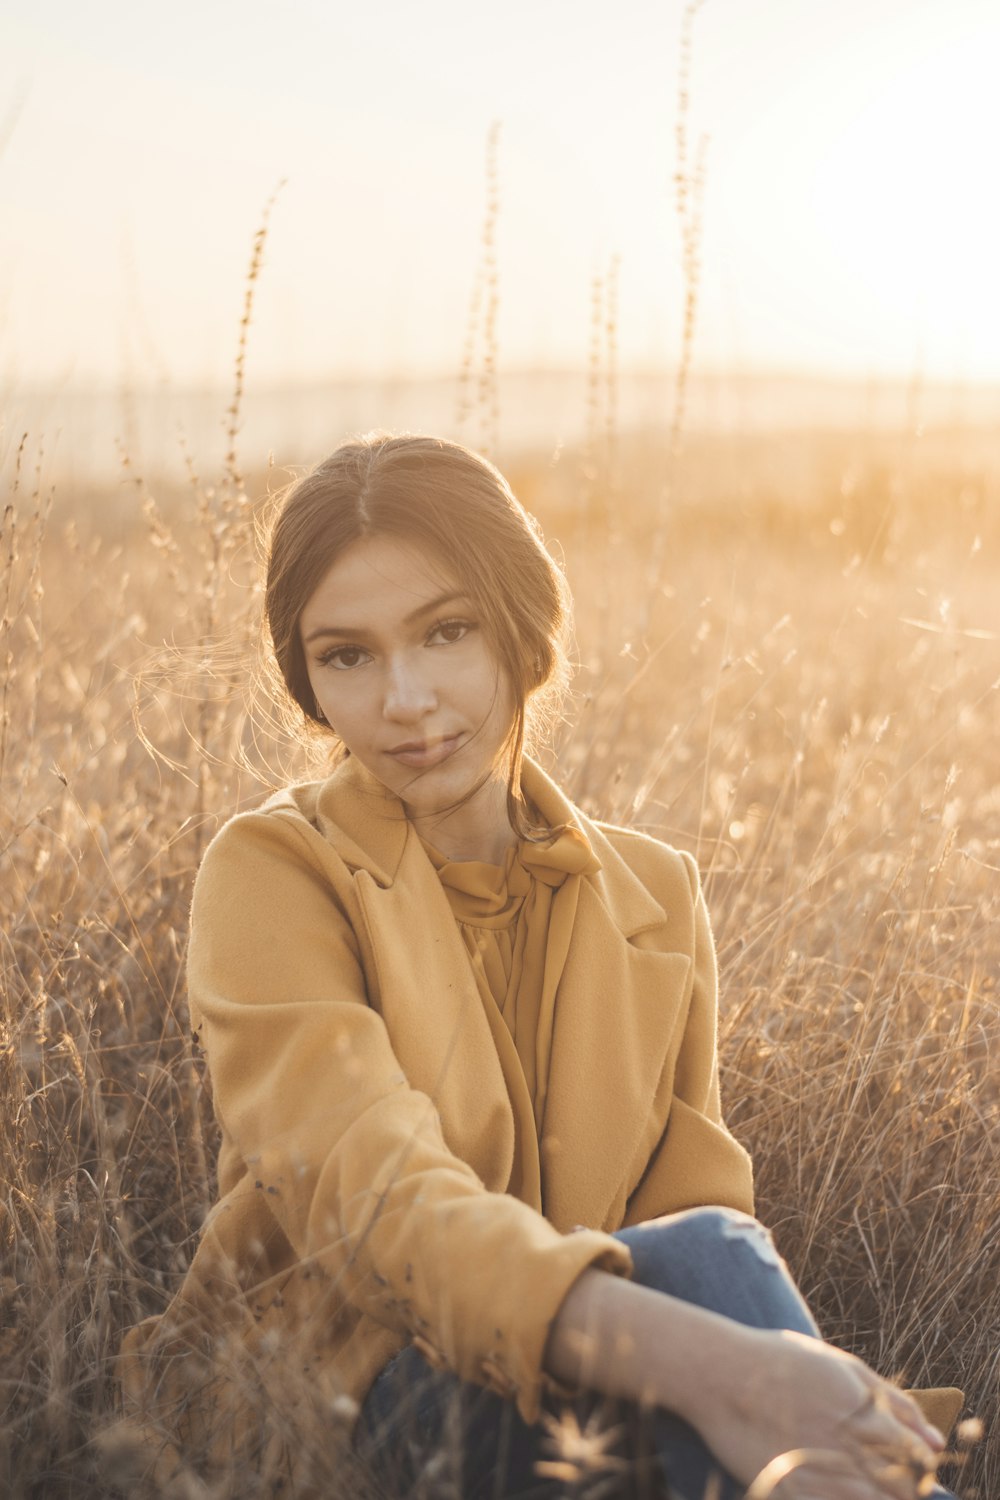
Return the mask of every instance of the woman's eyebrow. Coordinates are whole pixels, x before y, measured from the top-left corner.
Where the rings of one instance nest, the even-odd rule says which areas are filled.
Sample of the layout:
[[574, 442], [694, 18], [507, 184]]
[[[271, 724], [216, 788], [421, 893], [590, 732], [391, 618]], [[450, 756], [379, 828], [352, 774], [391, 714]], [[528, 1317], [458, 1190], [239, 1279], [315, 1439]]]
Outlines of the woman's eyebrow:
[[[448, 591], [419, 606], [404, 617], [404, 625], [411, 625], [424, 616], [446, 605], [459, 600], [465, 600], [466, 596], [459, 591]], [[347, 627], [332, 625], [326, 625], [315, 628], [305, 639], [305, 644], [309, 644], [318, 639], [332, 636], [356, 639], [369, 637], [372, 633], [364, 627]]]

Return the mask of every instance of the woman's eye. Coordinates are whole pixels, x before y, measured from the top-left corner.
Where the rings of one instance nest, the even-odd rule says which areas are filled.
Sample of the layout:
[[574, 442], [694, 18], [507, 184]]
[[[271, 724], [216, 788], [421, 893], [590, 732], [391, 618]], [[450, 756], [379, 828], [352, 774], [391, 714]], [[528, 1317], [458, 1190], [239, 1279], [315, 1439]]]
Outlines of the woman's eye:
[[324, 666], [331, 666], [339, 670], [346, 670], [360, 665], [362, 660], [368, 654], [360, 648], [353, 646], [341, 646], [329, 650], [320, 657], [320, 664]]
[[444, 644], [450, 644], [458, 642], [474, 627], [472, 622], [462, 619], [452, 619], [438, 622], [427, 639], [432, 642], [438, 636]]

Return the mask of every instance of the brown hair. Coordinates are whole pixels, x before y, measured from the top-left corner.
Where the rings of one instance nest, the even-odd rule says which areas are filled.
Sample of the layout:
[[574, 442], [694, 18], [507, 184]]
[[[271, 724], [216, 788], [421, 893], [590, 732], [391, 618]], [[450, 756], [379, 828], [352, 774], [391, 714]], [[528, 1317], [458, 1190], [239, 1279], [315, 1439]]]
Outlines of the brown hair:
[[415, 544], [441, 564], [470, 597], [496, 661], [508, 677], [516, 705], [507, 741], [507, 809], [512, 828], [522, 838], [545, 836], [532, 826], [519, 790], [521, 763], [526, 737], [550, 715], [568, 679], [566, 650], [571, 602], [564, 576], [545, 549], [537, 524], [518, 502], [505, 478], [491, 462], [460, 444], [435, 437], [374, 432], [346, 442], [284, 492], [267, 537], [265, 611], [275, 658], [285, 688], [309, 725], [320, 725], [300, 636], [299, 621], [304, 606], [340, 554], [356, 540], [386, 534]]

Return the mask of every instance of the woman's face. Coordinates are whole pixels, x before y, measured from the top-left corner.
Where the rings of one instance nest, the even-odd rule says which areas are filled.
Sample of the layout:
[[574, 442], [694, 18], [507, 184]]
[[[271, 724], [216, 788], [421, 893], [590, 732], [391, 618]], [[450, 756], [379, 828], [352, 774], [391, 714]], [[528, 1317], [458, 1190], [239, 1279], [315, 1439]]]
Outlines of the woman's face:
[[497, 759], [515, 714], [510, 682], [493, 657], [470, 600], [455, 581], [420, 548], [387, 536], [373, 536], [354, 543], [333, 564], [301, 612], [299, 627], [310, 682], [318, 708], [354, 756], [384, 785], [401, 797], [410, 815], [418, 818], [446, 808], [467, 793], [491, 769], [493, 781], [456, 816], [504, 805], [497, 797]]

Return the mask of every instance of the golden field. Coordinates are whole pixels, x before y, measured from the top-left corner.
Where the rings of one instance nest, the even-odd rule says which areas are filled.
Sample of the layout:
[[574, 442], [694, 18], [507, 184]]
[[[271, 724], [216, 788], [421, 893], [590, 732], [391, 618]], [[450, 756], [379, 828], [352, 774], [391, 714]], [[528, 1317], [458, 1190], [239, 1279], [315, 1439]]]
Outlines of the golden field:
[[[755, 1154], [761, 1218], [772, 1226], [828, 1337], [912, 1384], [960, 1384], [986, 1432], [945, 1476], [966, 1500], [1000, 1494], [1000, 1448], [995, 1439], [1000, 1346], [1000, 586], [1000, 475], [989, 443], [960, 434], [889, 439], [858, 435], [691, 439], [682, 455], [641, 437], [593, 441], [587, 454], [499, 454], [519, 494], [563, 557], [577, 599], [575, 688], [547, 755], [587, 811], [653, 832], [698, 853], [721, 959], [723, 1088], [730, 1125]], [[133, 1439], [116, 1425], [113, 1361], [123, 1330], [164, 1304], [186, 1267], [213, 1193], [214, 1128], [202, 1063], [190, 1039], [182, 970], [191, 880], [206, 841], [225, 816], [306, 765], [268, 706], [258, 665], [253, 517], [274, 476], [236, 474], [165, 495], [133, 475], [105, 498], [36, 493], [33, 438], [11, 464], [0, 554], [0, 984], [3, 996], [0, 1102], [0, 1494], [43, 1500], [123, 1494], [186, 1500], [218, 1494], [187, 1467], [170, 1479], [143, 1480]], [[331, 1440], [326, 1494], [359, 1495], [359, 1479], [337, 1468]], [[255, 1475], [234, 1468], [226, 1494], [258, 1494]]]

